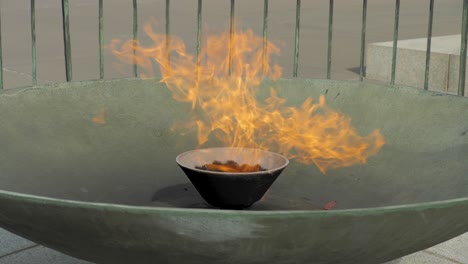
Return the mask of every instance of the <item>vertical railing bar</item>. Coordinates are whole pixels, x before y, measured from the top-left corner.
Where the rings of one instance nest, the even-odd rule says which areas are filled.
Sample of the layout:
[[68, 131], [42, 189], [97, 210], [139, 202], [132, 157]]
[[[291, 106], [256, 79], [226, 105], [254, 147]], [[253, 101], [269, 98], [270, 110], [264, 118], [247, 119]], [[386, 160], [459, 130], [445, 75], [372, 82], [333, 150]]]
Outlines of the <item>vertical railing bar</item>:
[[170, 70], [170, 0], [166, 0], [165, 17], [165, 31], [166, 41], [165, 45], [166, 53], [167, 65], [167, 70], [169, 74]]
[[333, 26], [333, 10], [334, 2], [335, 1], [331, 0], [329, 2], [329, 15], [328, 34], [328, 43], [327, 62], [327, 79], [331, 79], [331, 74], [332, 54], [332, 46]]
[[138, 68], [136, 56], [137, 37], [138, 29], [138, 17], [137, 0], [133, 0], [133, 46], [134, 44], [133, 51], [133, 73], [134, 77], [138, 77]]
[[295, 37], [295, 41], [294, 58], [293, 73], [293, 77], [297, 77], [298, 69], [299, 48], [299, 43], [300, 23], [300, 16], [301, 0], [297, 0], [296, 9], [296, 20]]
[[396, 61], [397, 55], [397, 48], [398, 36], [399, 18], [400, 0], [396, 0], [395, 11], [394, 27], [393, 46], [392, 62], [391, 77], [390, 84], [393, 85], [395, 84]]
[[463, 5], [463, 10], [461, 40], [460, 52], [459, 71], [458, 94], [460, 96], [464, 96], [465, 92], [465, 88], [466, 68], [467, 44], [467, 40], [468, 18], [468, 0], [464, 0]]
[[197, 71], [199, 71], [201, 63], [201, 55], [202, 35], [202, 0], [198, 0], [198, 4], [197, 21], [197, 45], [196, 49], [197, 61]]
[[231, 0], [230, 11], [230, 34], [228, 62], [228, 72], [229, 76], [231, 75], [232, 71], [232, 62], [234, 38], [235, 24], [235, 0]]
[[429, 14], [428, 29], [427, 39], [426, 60], [425, 69], [424, 90], [428, 90], [429, 84], [430, 57], [431, 49], [432, 33], [434, 4], [434, 0], [430, 0]]
[[360, 76], [360, 81], [363, 81], [364, 77], [364, 65], [365, 53], [366, 33], [366, 29], [367, 9], [367, 0], [363, 0], [363, 4], [362, 21], [361, 38], [361, 42], [360, 61], [360, 68], [359, 72]]
[[263, 49], [262, 68], [262, 73], [265, 75], [267, 68], [267, 51], [268, 31], [268, 1], [270, 0], [264, 0], [264, 7], [263, 26]]
[[66, 78], [67, 82], [71, 81], [72, 77], [72, 71], [71, 50], [71, 43], [69, 25], [69, 7], [68, 0], [62, 0], [62, 22], [63, 26], [64, 48], [65, 62]]
[[104, 47], [103, 28], [103, 0], [99, 0], [99, 63], [100, 79], [104, 79]]
[[35, 0], [31, 0], [30, 2], [31, 14], [31, 18], [30, 16], [31, 22], [31, 41], [32, 71], [32, 84], [34, 87], [37, 83], [37, 76], [36, 65], [37, 67], [36, 60], [36, 36], [35, 21], [36, 23], [35, 14]]
[[3, 57], [2, 42], [1, 25], [1, 8], [0, 11], [0, 90], [3, 90]]
[[263, 57], [262, 70], [263, 74], [265, 74], [267, 69], [267, 53], [268, 33], [268, 6], [269, 2], [268, 0], [264, 0], [264, 8], [263, 27]]

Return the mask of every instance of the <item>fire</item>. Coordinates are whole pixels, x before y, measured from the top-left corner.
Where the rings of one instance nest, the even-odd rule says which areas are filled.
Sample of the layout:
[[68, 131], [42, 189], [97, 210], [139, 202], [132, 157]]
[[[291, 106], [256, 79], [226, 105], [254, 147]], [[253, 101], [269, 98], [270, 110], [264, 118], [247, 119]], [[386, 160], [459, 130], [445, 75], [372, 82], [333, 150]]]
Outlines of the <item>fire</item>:
[[[154, 75], [153, 63], [159, 64], [162, 80], [170, 90], [175, 100], [188, 103], [201, 114], [193, 115], [192, 119], [185, 123], [188, 128], [195, 128], [198, 132], [198, 142], [201, 147], [213, 136], [226, 146], [255, 148], [272, 150], [303, 163], [314, 163], [323, 174], [329, 169], [349, 166], [366, 162], [369, 157], [376, 154], [383, 146], [386, 141], [378, 129], [363, 137], [352, 127], [350, 118], [344, 114], [333, 110], [326, 103], [325, 97], [319, 97], [317, 102], [312, 98], [307, 98], [299, 108], [285, 106], [286, 100], [278, 96], [276, 90], [270, 87], [270, 95], [265, 101], [259, 101], [255, 98], [263, 78], [278, 79], [281, 75], [282, 71], [280, 66], [271, 62], [271, 57], [280, 53], [279, 47], [270, 42], [264, 43], [263, 38], [254, 34], [252, 30], [237, 31], [232, 36], [228, 33], [209, 35], [203, 40], [204, 44], [198, 57], [187, 52], [184, 42], [176, 36], [170, 35], [169, 51], [166, 47], [166, 36], [154, 33], [151, 23], [147, 23], [143, 29], [153, 42], [152, 46], [144, 46], [137, 41], [130, 40], [123, 42], [117, 39], [112, 41], [110, 47], [113, 53], [123, 62], [130, 64], [135, 62], [146, 72], [140, 76], [144, 78]], [[262, 52], [265, 44], [266, 52]]]

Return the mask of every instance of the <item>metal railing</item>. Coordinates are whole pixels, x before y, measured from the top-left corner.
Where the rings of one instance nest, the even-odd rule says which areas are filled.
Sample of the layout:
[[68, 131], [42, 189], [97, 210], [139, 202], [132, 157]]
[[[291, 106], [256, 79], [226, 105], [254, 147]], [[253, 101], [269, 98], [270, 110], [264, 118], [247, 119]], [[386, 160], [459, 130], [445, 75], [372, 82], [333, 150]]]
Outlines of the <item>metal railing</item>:
[[[458, 95], [464, 96], [465, 92], [465, 77], [467, 48], [468, 0], [459, 0], [463, 2], [459, 70]], [[72, 81], [71, 39], [69, 25], [69, 0], [62, 0], [62, 16], [64, 49], [66, 78], [67, 82]], [[430, 74], [429, 74], [431, 50], [432, 32], [434, 8], [434, 0], [430, 0], [429, 5], [426, 57], [424, 80], [424, 89], [428, 91]], [[395, 84], [398, 39], [400, 4], [400, 0], [395, 0], [394, 30], [390, 86]], [[37, 85], [36, 56], [35, 0], [30, 0], [31, 21], [32, 75], [32, 85]], [[359, 70], [360, 81], [364, 81], [364, 66], [366, 31], [367, 7], [367, 0], [362, 0], [362, 23], [360, 53]], [[294, 48], [293, 77], [298, 77], [299, 53], [301, 0], [297, 0], [296, 5], [296, 18]], [[99, 0], [98, 14], [99, 24], [99, 63], [100, 79], [104, 79], [104, 43], [103, 28], [104, 24], [103, 15], [103, 0]], [[333, 35], [333, 14], [334, 0], [329, 0], [328, 40], [327, 61], [327, 71], [326, 78], [331, 80], [332, 53]], [[198, 0], [197, 19], [197, 25], [196, 54], [198, 59], [201, 50], [202, 38], [202, 12], [203, 0]], [[263, 31], [263, 53], [265, 59], [268, 37], [268, 17], [269, 13], [268, 8], [269, 0], [264, 0]], [[133, 0], [133, 41], [138, 40], [138, 0]], [[231, 43], [234, 36], [235, 28], [235, 0], [230, 0], [230, 29]], [[165, 34], [170, 37], [170, 0], [166, 0], [165, 11]], [[0, 89], [3, 89], [3, 79], [1, 17], [0, 19]], [[138, 66], [134, 62], [133, 69], [133, 73], [134, 77], [138, 77]], [[168, 36], [166, 39], [166, 49], [169, 46], [170, 40]], [[232, 45], [229, 46], [229, 58], [231, 58]], [[229, 62], [229, 72], [231, 72], [231, 62]], [[168, 51], [167, 57], [171, 56]], [[200, 64], [199, 58], [197, 63]]]

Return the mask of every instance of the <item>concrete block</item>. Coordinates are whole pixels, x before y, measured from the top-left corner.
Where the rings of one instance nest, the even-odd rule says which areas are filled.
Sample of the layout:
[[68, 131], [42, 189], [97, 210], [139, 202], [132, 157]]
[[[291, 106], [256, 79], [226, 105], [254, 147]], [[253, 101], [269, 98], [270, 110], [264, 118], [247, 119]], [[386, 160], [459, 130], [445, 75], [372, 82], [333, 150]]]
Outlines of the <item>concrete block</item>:
[[[437, 91], [456, 94], [458, 90], [458, 74], [460, 42], [460, 35], [449, 35], [451, 36], [433, 37], [431, 47], [431, 53], [429, 75], [429, 90]], [[427, 38], [416, 39], [402, 40], [398, 41], [396, 69], [395, 76], [395, 84], [423, 88], [424, 86]], [[366, 79], [390, 82], [391, 74], [393, 47], [393, 41], [387, 42], [373, 43], [368, 46], [367, 50]], [[468, 92], [468, 82], [465, 89]]]
[[[452, 54], [450, 55], [449, 64], [449, 72], [447, 88], [447, 92], [449, 93], [456, 94], [458, 90], [459, 70], [459, 62], [460, 58], [459, 54]], [[468, 85], [467, 80], [468, 82], [468, 76], [466, 77], [465, 86], [465, 96], [468, 96]]]

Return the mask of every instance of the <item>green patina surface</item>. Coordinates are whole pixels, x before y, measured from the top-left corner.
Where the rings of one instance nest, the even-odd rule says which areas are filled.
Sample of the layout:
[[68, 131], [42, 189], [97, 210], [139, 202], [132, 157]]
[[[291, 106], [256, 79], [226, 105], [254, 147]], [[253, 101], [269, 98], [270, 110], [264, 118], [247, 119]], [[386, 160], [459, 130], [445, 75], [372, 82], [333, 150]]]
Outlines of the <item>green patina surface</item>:
[[[308, 95], [317, 98], [324, 94], [330, 106], [349, 115], [354, 125], [364, 136], [379, 127], [387, 142], [381, 152], [368, 160], [368, 164], [334, 170], [323, 176], [314, 166], [292, 162], [274, 184], [265, 198], [250, 210], [236, 211], [197, 208], [203, 202], [174, 161], [177, 154], [196, 147], [195, 133], [179, 134], [171, 129], [173, 124], [190, 117], [190, 106], [173, 100], [164, 85], [154, 80], [125, 79], [119, 80], [63, 83], [43, 87], [8, 90], [0, 93], [0, 169], [0, 226], [17, 234], [70, 255], [99, 263], [341, 263], [377, 263], [387, 261], [431, 246], [468, 231], [468, 183], [466, 158], [468, 154], [468, 98], [440, 94], [403, 87], [390, 87], [360, 82], [298, 79], [293, 80], [265, 81], [259, 93], [259, 99], [266, 98], [270, 86], [276, 87], [279, 96], [288, 99], [288, 105], [299, 106]], [[330, 211], [316, 210], [331, 200], [337, 200], [337, 207]], [[93, 123], [92, 119], [104, 110], [105, 124]]]

